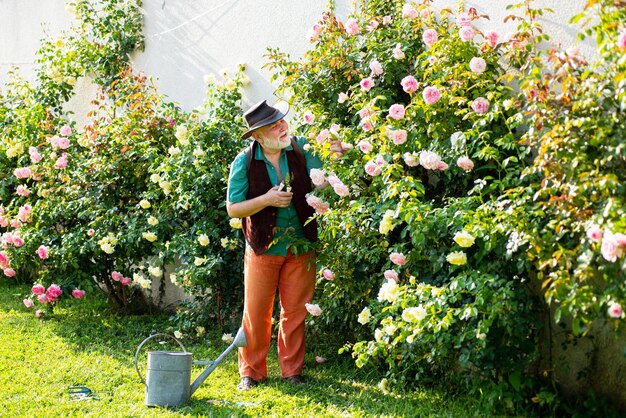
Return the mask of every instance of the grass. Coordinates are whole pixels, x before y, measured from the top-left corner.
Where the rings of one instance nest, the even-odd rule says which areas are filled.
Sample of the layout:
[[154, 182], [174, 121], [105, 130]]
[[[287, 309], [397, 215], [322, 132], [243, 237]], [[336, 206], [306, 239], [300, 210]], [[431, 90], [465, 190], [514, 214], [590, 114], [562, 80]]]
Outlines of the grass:
[[[0, 417], [228, 417], [295, 416], [318, 417], [397, 417], [412, 416], [461, 417], [475, 415], [468, 399], [447, 396], [444, 392], [428, 388], [417, 388], [404, 395], [385, 395], [377, 386], [378, 378], [356, 368], [351, 360], [331, 353], [316, 352], [312, 346], [306, 359], [305, 372], [310, 384], [296, 387], [279, 380], [275, 348], [271, 347], [268, 362], [270, 378], [260, 386], [246, 393], [236, 391], [238, 379], [236, 352], [231, 352], [184, 405], [173, 408], [144, 406], [144, 387], [137, 374], [134, 362], [135, 351], [143, 339], [169, 326], [166, 316], [119, 316], [109, 313], [103, 301], [96, 298], [67, 303], [45, 320], [36, 319], [33, 311], [25, 308], [20, 301], [30, 288], [2, 283], [0, 287], [0, 402]], [[196, 360], [215, 359], [227, 346], [214, 331], [201, 343], [192, 344], [182, 340]], [[138, 365], [145, 374], [147, 350], [166, 349], [180, 351], [174, 341], [160, 349], [154, 338], [143, 348]], [[69, 394], [68, 388], [74, 385], [87, 386], [95, 393], [94, 397], [78, 401]], [[328, 358], [327, 363], [319, 365], [313, 360], [316, 353]], [[202, 366], [193, 366], [192, 379], [203, 370]]]

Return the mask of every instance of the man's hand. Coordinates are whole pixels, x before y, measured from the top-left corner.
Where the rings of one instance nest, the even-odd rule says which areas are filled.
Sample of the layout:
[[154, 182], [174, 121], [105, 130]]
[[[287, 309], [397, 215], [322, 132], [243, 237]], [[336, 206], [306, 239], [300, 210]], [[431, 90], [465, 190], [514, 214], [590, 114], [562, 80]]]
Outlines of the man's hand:
[[333, 152], [335, 159], [341, 158], [343, 156], [344, 152], [341, 141], [339, 140], [332, 140], [330, 144], [330, 150]]
[[274, 186], [265, 194], [267, 201], [267, 206], [272, 206], [282, 208], [287, 208], [290, 204], [293, 196], [293, 192], [281, 191], [281, 186]]

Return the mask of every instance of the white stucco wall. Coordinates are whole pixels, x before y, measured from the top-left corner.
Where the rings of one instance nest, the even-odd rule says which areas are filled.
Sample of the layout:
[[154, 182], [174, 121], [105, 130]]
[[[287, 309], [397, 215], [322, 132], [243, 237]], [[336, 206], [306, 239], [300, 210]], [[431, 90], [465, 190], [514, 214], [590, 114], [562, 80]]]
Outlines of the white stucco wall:
[[[294, 0], [277, 2], [273, 0], [144, 0], [146, 48], [144, 53], [135, 54], [133, 61], [136, 68], [152, 75], [160, 91], [189, 111], [202, 102], [204, 95], [203, 76], [210, 73], [218, 75], [222, 69], [234, 70], [238, 63], [246, 63], [248, 76], [253, 80], [245, 93], [247, 104], [272, 96], [274, 88], [268, 81], [269, 71], [262, 66], [267, 62], [264, 56], [267, 47], [276, 47], [298, 58], [310, 47], [305, 37], [308, 30], [320, 17], [327, 2], [323, 0]], [[2, 0], [3, 12], [0, 16], [0, 85], [6, 81], [6, 74], [12, 64], [20, 65], [21, 73], [28, 79], [32, 79], [33, 60], [45, 27], [49, 34], [57, 35], [71, 24], [71, 19], [64, 9], [65, 0]], [[535, 5], [554, 8], [555, 13], [545, 16], [542, 21], [555, 42], [568, 46], [574, 44], [577, 29], [568, 23], [571, 16], [582, 10], [585, 0], [537, 0]], [[513, 1], [495, 0], [465, 1], [466, 8], [475, 7], [480, 14], [488, 14], [492, 20], [477, 24], [483, 29], [488, 27], [504, 34], [514, 29], [515, 23], [503, 24], [503, 18], [510, 13], [505, 5]], [[342, 20], [355, 8], [350, 0], [336, 0], [336, 12]], [[455, 9], [458, 0], [434, 0], [435, 8], [448, 7]], [[89, 99], [87, 92], [74, 101], [79, 119], [81, 104]], [[594, 49], [587, 45], [582, 45], [583, 54], [591, 55]], [[88, 88], [88, 83], [82, 83], [83, 89]]]

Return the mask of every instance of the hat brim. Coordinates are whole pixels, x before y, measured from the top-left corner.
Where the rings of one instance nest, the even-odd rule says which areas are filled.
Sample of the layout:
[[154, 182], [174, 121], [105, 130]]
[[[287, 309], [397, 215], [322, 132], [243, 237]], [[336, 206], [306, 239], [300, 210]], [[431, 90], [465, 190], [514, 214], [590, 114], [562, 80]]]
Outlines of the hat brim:
[[258, 123], [249, 128], [242, 136], [242, 140], [243, 139], [249, 138], [255, 130], [273, 123], [285, 117], [289, 111], [289, 106], [285, 110], [279, 109], [279, 111], [271, 118]]

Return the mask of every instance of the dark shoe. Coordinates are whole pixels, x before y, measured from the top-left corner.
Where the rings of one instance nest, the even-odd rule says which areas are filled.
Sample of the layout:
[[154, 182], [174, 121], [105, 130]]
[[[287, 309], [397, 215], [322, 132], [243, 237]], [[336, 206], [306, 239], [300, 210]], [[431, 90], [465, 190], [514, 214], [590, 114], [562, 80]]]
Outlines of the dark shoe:
[[241, 379], [241, 380], [237, 387], [238, 391], [247, 391], [253, 388], [258, 385], [258, 382], [251, 378], [247, 376], [246, 376]]
[[306, 381], [302, 375], [296, 375], [292, 376], [286, 377], [281, 378], [282, 380], [290, 383], [294, 385], [302, 385], [306, 384]]

